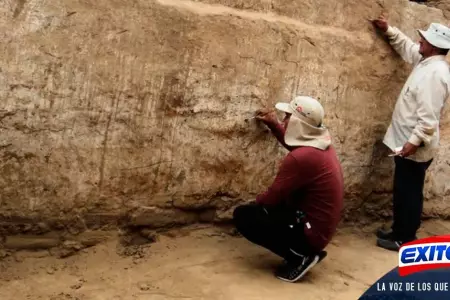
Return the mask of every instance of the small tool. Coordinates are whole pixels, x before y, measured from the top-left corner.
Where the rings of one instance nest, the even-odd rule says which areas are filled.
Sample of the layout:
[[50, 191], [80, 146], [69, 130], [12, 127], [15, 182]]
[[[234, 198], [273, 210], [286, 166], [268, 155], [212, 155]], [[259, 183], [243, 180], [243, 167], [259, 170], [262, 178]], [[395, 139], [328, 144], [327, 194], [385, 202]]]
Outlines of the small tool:
[[400, 156], [402, 154], [400, 153], [394, 153], [387, 155], [390, 157], [396, 156]]
[[263, 114], [262, 114], [248, 118], [245, 119], [245, 122], [249, 122], [250, 120], [254, 119], [258, 116], [263, 116], [275, 111], [274, 109], [273, 109], [269, 111]]
[[388, 155], [389, 157], [396, 156], [400, 156], [401, 154], [401, 150], [402, 152], [403, 147], [398, 147], [396, 148], [395, 148], [394, 152], [395, 150], [395, 152]]

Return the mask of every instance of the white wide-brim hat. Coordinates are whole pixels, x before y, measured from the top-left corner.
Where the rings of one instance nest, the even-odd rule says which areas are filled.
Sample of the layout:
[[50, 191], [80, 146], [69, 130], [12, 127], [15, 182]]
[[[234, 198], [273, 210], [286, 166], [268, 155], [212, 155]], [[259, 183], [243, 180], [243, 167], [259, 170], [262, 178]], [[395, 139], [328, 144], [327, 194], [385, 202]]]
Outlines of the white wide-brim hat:
[[443, 49], [450, 49], [450, 28], [444, 25], [436, 23], [432, 23], [427, 30], [428, 31], [418, 30], [419, 34], [428, 42], [432, 45], [438, 48]]
[[317, 127], [321, 124], [324, 117], [324, 110], [321, 104], [315, 99], [311, 97], [305, 96], [297, 96], [288, 103], [279, 102], [274, 106], [279, 110], [288, 113], [292, 114], [310, 125]]
[[291, 114], [285, 133], [284, 139], [286, 144], [292, 146], [309, 146], [324, 150], [330, 146], [331, 142], [331, 138], [328, 129], [323, 126], [322, 123], [324, 116], [324, 110], [321, 104], [316, 99], [305, 96], [298, 96], [288, 103], [279, 102], [274, 106], [279, 110]]

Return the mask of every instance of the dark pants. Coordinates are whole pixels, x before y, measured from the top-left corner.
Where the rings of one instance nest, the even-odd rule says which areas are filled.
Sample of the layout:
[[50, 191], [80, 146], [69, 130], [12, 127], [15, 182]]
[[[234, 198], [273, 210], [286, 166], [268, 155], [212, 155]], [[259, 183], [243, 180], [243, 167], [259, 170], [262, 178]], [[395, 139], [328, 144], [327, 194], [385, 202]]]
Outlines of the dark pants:
[[423, 208], [423, 190], [426, 172], [432, 161], [424, 162], [417, 162], [397, 156], [395, 160], [394, 186], [393, 191], [393, 223], [392, 228], [395, 239], [405, 242], [414, 240], [416, 233], [420, 226], [421, 222], [421, 216]]
[[291, 229], [292, 221], [291, 223], [293, 211], [282, 208], [264, 207], [258, 204], [249, 204], [237, 207], [233, 214], [234, 223], [238, 231], [247, 239], [251, 242], [263, 247], [283, 258], [289, 262], [293, 262], [302, 257], [297, 254], [304, 255], [309, 255], [313, 254], [313, 250], [309, 246], [304, 233], [303, 224], [294, 225]]

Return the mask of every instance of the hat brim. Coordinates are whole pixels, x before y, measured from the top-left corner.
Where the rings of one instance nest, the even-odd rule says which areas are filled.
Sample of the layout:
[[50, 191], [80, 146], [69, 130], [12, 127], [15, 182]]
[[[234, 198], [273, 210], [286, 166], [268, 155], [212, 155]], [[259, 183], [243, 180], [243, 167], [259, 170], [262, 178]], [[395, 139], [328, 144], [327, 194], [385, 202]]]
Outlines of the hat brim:
[[418, 33], [420, 37], [421, 37], [426, 40], [426, 41], [430, 43], [429, 39], [430, 39], [429, 35], [428, 37], [426, 31], [421, 30], [417, 30]]
[[292, 114], [293, 112], [293, 111], [290, 106], [289, 103], [280, 103], [282, 102], [275, 104], [275, 108], [286, 113]]
[[435, 39], [435, 35], [434, 37], [431, 33], [421, 30], [417, 30], [419, 35], [424, 39], [430, 44], [435, 47], [442, 49], [450, 49], [450, 43], [441, 43]]

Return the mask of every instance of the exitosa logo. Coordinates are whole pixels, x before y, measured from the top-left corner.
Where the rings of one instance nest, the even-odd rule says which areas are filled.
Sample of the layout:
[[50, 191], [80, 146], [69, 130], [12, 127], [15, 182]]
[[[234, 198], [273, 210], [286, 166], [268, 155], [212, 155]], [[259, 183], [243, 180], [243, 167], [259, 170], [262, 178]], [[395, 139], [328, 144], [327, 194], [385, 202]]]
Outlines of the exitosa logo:
[[450, 235], [446, 235], [444, 236], [438, 236], [417, 240], [403, 245], [399, 251], [399, 275], [404, 276], [414, 273], [427, 270], [441, 268], [450, 267]]

